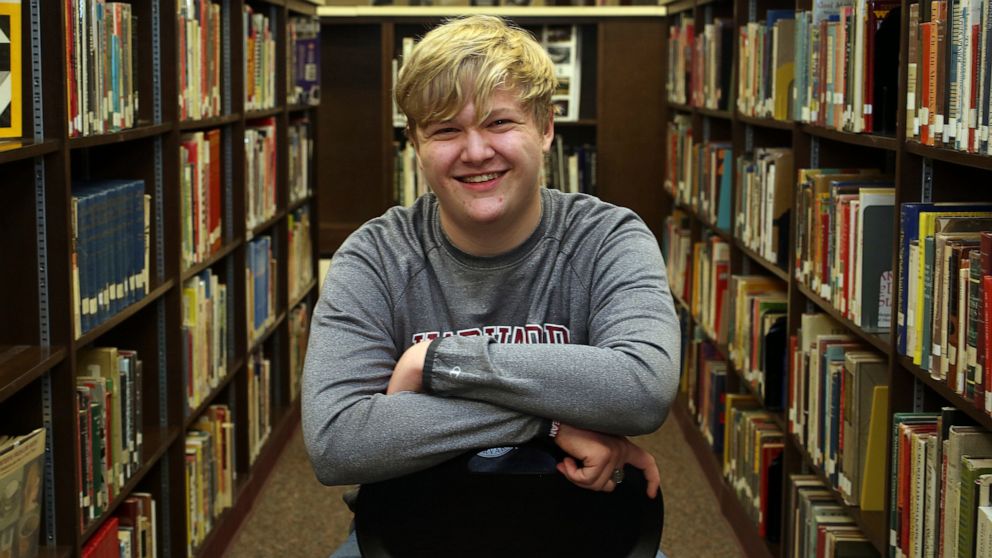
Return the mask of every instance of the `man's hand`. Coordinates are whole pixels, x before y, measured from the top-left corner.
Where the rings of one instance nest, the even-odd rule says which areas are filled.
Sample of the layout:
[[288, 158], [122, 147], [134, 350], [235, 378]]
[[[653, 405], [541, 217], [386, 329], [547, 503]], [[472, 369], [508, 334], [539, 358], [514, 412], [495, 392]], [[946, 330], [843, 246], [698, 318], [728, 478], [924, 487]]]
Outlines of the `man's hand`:
[[405, 391], [420, 392], [422, 387], [423, 370], [427, 351], [431, 341], [421, 341], [407, 349], [396, 364], [393, 371], [386, 393], [391, 394]]
[[[614, 469], [622, 469], [625, 464], [630, 464], [643, 471], [647, 484], [647, 493], [650, 498], [654, 498], [660, 486], [660, 474], [653, 456], [624, 437], [609, 435], [561, 424], [559, 432], [555, 440], [556, 444], [569, 455], [556, 468], [573, 484], [591, 490], [612, 492], [616, 486], [612, 479]], [[582, 462], [581, 468], [576, 464], [576, 459]]]

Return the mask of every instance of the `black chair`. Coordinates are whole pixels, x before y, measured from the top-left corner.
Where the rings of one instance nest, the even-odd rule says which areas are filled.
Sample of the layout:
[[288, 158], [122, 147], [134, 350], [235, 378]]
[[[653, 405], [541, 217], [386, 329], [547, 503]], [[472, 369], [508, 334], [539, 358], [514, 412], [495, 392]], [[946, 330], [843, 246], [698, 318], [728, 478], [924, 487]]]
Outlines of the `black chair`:
[[357, 501], [355, 527], [363, 558], [448, 557], [555, 557], [559, 556], [608, 558], [635, 557], [654, 558], [660, 543], [664, 514], [662, 494], [653, 499], [646, 497], [646, 481], [641, 471], [627, 465], [624, 480], [612, 493], [595, 492], [574, 486], [553, 468], [561, 452], [552, 446], [526, 446], [468, 454], [424, 471], [391, 480], [362, 486]]

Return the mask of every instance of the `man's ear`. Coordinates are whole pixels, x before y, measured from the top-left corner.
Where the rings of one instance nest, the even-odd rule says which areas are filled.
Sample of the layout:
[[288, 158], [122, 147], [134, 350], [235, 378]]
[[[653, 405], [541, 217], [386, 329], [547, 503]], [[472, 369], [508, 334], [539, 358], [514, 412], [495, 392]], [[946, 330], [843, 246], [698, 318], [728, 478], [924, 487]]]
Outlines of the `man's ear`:
[[549, 152], [551, 144], [554, 138], [554, 110], [550, 110], [548, 116], [546, 125], [542, 135], [542, 147], [544, 152]]

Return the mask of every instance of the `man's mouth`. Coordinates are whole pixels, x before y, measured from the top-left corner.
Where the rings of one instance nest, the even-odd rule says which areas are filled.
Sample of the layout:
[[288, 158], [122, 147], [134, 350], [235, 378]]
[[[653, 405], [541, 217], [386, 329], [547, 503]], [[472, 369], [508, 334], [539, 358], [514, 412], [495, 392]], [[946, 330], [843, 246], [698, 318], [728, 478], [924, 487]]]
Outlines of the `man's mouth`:
[[456, 177], [460, 182], [473, 184], [485, 182], [493, 180], [505, 174], [505, 171], [500, 171], [498, 172], [494, 172], [482, 174], [464, 176]]

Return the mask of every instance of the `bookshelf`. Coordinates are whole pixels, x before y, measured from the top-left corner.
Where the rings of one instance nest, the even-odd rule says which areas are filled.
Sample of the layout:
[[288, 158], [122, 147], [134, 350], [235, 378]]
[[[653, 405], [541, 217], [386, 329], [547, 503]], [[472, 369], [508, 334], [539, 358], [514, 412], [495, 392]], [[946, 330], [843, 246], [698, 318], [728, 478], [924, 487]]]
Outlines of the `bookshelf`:
[[645, 185], [660, 183], [663, 162], [647, 156], [636, 165], [627, 164], [629, 152], [661, 153], [664, 139], [655, 132], [662, 124], [660, 99], [664, 89], [663, 76], [654, 70], [663, 64], [661, 45], [663, 8], [651, 6], [486, 8], [474, 7], [367, 7], [321, 7], [323, 92], [335, 101], [321, 105], [317, 138], [323, 154], [317, 165], [321, 204], [317, 224], [320, 255], [329, 257], [352, 231], [368, 220], [378, 216], [394, 204], [394, 142], [402, 138], [402, 131], [393, 127], [391, 98], [392, 60], [401, 52], [403, 38], [420, 36], [446, 17], [477, 12], [508, 17], [527, 29], [538, 30], [545, 25], [577, 25], [581, 32], [581, 92], [578, 121], [556, 123], [556, 132], [569, 145], [594, 144], [597, 151], [596, 188], [600, 198], [635, 209], [656, 233], [661, 222], [661, 193]]
[[[862, 327], [796, 276], [792, 256], [798, 241], [796, 206], [791, 208], [788, 254], [789, 267], [784, 269], [767, 259], [730, 233], [716, 229], [708, 215], [664, 189], [663, 216], [679, 211], [687, 216], [692, 242], [699, 242], [713, 234], [730, 245], [730, 275], [755, 274], [779, 279], [786, 289], [788, 336], [799, 332], [802, 314], [813, 312], [829, 315], [855, 343], [883, 359], [889, 387], [886, 447], [885, 494], [883, 511], [862, 511], [856, 506], [846, 505], [840, 490], [832, 489], [834, 502], [845, 507], [880, 556], [890, 556], [890, 490], [894, 473], [891, 466], [893, 412], [936, 412], [949, 406], [960, 412], [961, 421], [992, 431], [990, 415], [899, 351], [896, 318], [899, 307], [899, 209], [902, 204], [916, 202], [987, 202], [992, 200], [987, 189], [972, 186], [989, 182], [992, 160], [988, 156], [940, 146], [926, 145], [907, 132], [907, 106], [910, 6], [917, 3], [906, 0], [897, 4], [902, 10], [897, 56], [887, 62], [898, 66], [895, 127], [886, 133], [856, 133], [807, 122], [743, 115], [737, 106], [739, 48], [736, 41], [727, 48], [733, 48], [732, 96], [729, 111], [702, 108], [664, 98], [662, 111], [666, 125], [679, 115], [690, 127], [694, 142], [722, 141], [731, 144], [734, 158], [759, 148], [791, 148], [794, 168], [877, 168], [893, 178], [895, 217], [892, 224], [892, 244], [872, 256], [889, 259], [894, 276], [891, 301], [892, 328], [880, 331]], [[712, 461], [721, 459], [708, 445], [693, 410], [683, 395], [674, 410], [715, 491], [749, 556], [791, 556], [790, 519], [781, 519], [781, 542], [772, 543], [762, 540], [752, 519], [741, 514], [734, 491]], [[704, 25], [718, 18], [731, 19], [735, 30], [749, 22], [763, 22], [769, 10], [810, 10], [814, 3], [807, 0], [745, 0], [710, 2], [693, 0], [667, 3], [665, 36], [666, 60], [670, 25], [678, 25], [685, 17], [694, 23], [698, 38]], [[784, 433], [782, 508], [789, 506], [789, 474], [806, 473], [820, 478], [829, 488], [833, 484], [828, 473], [810, 457], [803, 442], [788, 428], [789, 412], [768, 411]], [[729, 364], [726, 393], [750, 394], [764, 401], [732, 364], [727, 348], [700, 326], [688, 303], [679, 299], [677, 306], [685, 316], [694, 337], [712, 344]], [[737, 170], [732, 169], [731, 204], [742, 187]], [[739, 208], [732, 205], [731, 213], [736, 222]]]
[[[287, 258], [290, 214], [304, 207], [317, 218], [320, 198], [314, 184], [319, 104], [289, 97], [292, 78], [287, 28], [292, 18], [315, 18], [317, 5], [305, 0], [214, 0], [218, 16], [211, 29], [214, 52], [209, 58], [219, 77], [212, 89], [218, 110], [198, 119], [181, 117], [179, 81], [181, 30], [176, 14], [186, 0], [130, 1], [134, 19], [134, 87], [139, 100], [132, 127], [115, 128], [103, 134], [70, 136], [71, 97], [67, 99], [67, 16], [64, 3], [22, 0], [22, 139], [0, 141], [2, 260], [9, 264], [0, 282], [0, 314], [7, 317], [0, 326], [0, 416], [4, 434], [22, 434], [39, 427], [46, 429], [45, 481], [41, 501], [40, 556], [79, 557], [89, 538], [112, 516], [120, 515], [131, 495], [148, 492], [155, 500], [157, 553], [161, 556], [187, 555], [186, 448], [189, 431], [212, 405], [227, 404], [234, 424], [233, 504], [213, 519], [211, 530], [191, 555], [220, 556], [250, 509], [299, 418], [298, 400], [290, 397], [290, 344], [296, 342], [285, 317], [299, 305], [313, 305], [316, 295], [316, 248], [299, 265], [313, 268], [301, 285], [289, 285]], [[73, 320], [79, 292], [73, 279], [74, 249], [80, 246], [72, 223], [76, 181], [140, 178], [148, 202], [146, 247], [148, 287], [83, 332]], [[96, 346], [135, 350], [143, 368], [132, 387], [140, 390], [140, 415], [128, 416], [121, 428], [134, 427], [143, 439], [129, 473], [96, 516], [86, 517], [79, 503], [85, 483], [80, 471], [76, 392], [83, 355]], [[209, 271], [226, 287], [226, 299], [215, 308], [226, 316], [223, 340], [226, 374], [213, 383], [194, 408], [187, 409], [184, 372], [184, 290]], [[180, 183], [187, 179], [181, 147], [195, 133], [217, 130], [213, 177], [203, 175], [202, 194], [207, 201], [209, 184], [216, 238], [199, 261], [183, 263]], [[246, 155], [243, 145], [247, 128], [261, 118], [273, 122], [275, 213], [253, 228], [246, 226]], [[245, 7], [266, 17], [273, 42], [268, 69], [275, 102], [257, 110], [245, 111]], [[246, 326], [249, 240], [269, 236], [274, 264], [271, 268], [272, 316], [264, 331], [249, 344]], [[270, 398], [264, 406], [272, 430], [251, 464], [248, 457], [247, 362], [255, 349], [262, 349], [271, 363]], [[305, 193], [290, 197], [287, 129], [292, 124], [309, 130]], [[316, 227], [308, 228], [309, 246], [316, 247]], [[106, 213], [126, 221], [126, 213]], [[200, 214], [207, 223], [207, 204]]]

